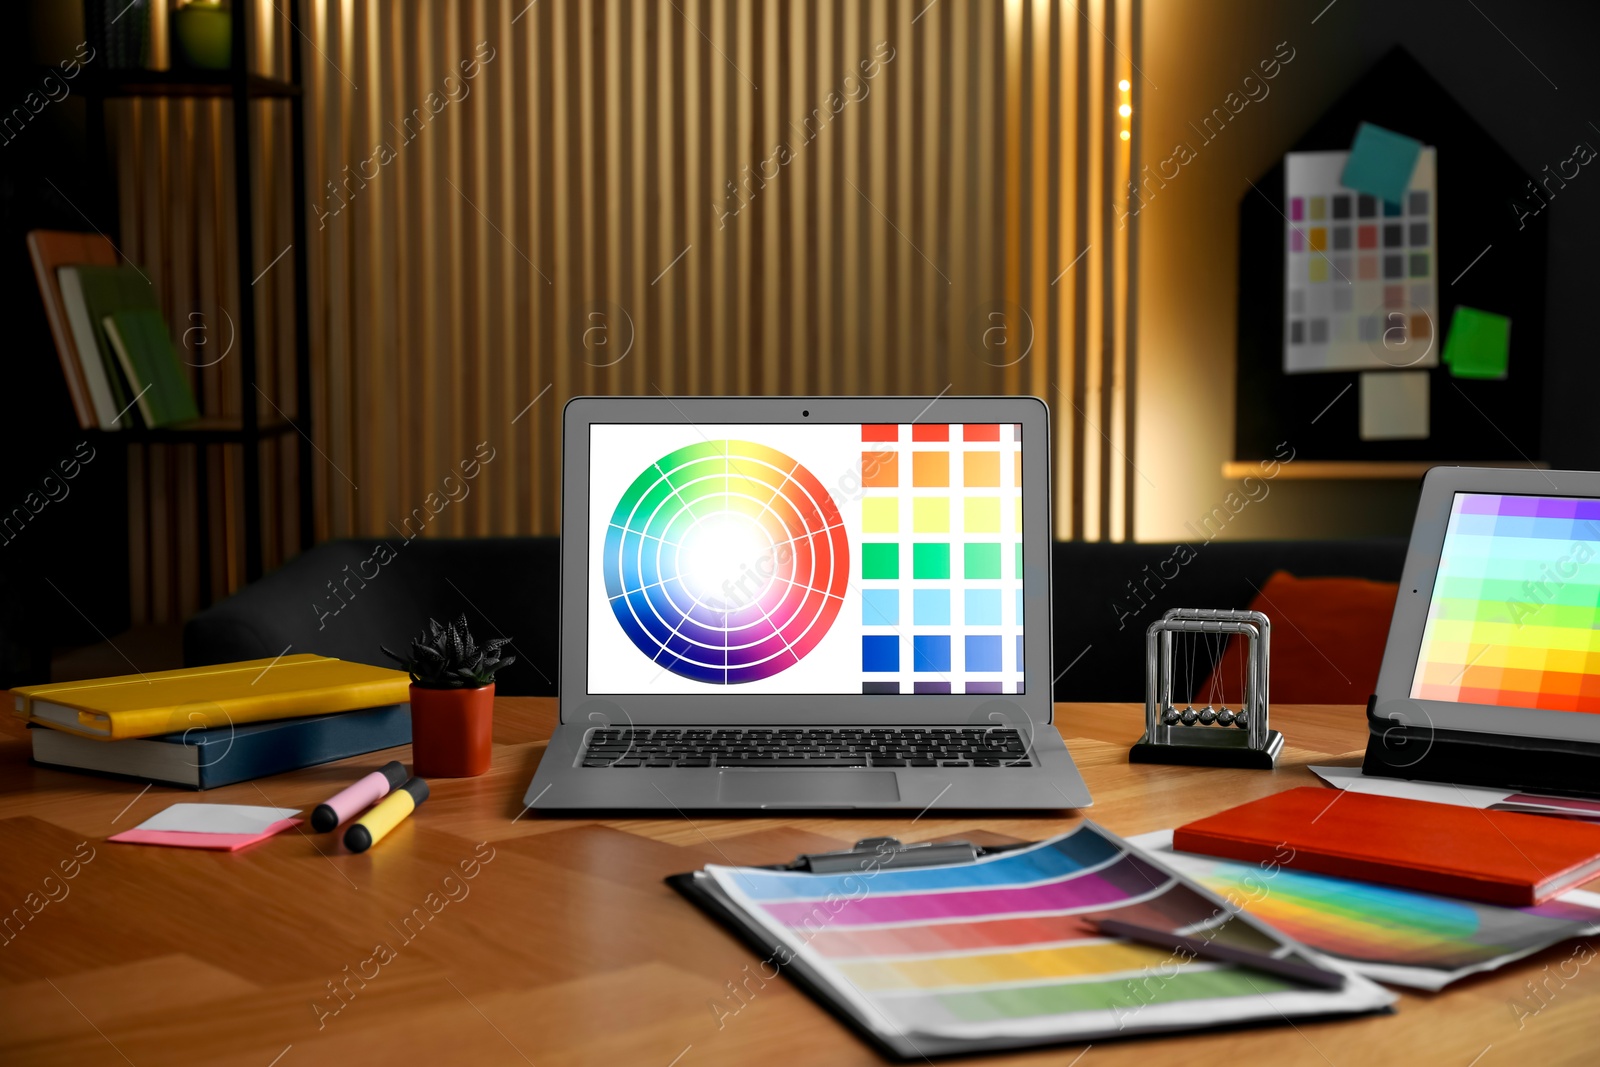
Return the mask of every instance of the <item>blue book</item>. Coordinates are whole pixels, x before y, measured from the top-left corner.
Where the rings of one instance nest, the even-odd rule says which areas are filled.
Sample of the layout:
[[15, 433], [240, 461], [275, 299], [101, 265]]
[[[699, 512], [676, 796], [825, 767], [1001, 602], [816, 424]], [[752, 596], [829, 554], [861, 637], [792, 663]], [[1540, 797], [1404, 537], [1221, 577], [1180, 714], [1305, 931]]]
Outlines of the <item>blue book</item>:
[[30, 726], [34, 762], [44, 766], [104, 773], [202, 790], [264, 777], [410, 743], [412, 739], [409, 703], [403, 703], [350, 712], [203, 729], [144, 738], [111, 741], [84, 737], [38, 725]]

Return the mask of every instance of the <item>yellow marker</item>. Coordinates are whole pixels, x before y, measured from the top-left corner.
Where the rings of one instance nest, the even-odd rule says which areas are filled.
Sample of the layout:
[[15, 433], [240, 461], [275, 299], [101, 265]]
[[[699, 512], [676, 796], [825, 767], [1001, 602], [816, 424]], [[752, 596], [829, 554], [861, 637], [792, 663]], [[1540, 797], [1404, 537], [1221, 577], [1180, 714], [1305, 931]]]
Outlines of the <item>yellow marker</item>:
[[429, 797], [429, 787], [425, 780], [413, 776], [399, 788], [377, 803], [349, 827], [344, 837], [344, 843], [349, 852], [362, 853], [382, 839]]

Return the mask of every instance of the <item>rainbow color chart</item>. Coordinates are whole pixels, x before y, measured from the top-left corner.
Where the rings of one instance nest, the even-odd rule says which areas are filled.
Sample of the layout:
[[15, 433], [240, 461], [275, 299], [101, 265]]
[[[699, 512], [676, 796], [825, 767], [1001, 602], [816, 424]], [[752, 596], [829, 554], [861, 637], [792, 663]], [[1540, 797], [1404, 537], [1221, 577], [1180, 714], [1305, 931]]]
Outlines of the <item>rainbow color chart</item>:
[[1600, 559], [1600, 500], [1560, 497], [1458, 493], [1454, 498], [1411, 691], [1412, 698], [1499, 706], [1600, 713]]
[[727, 685], [771, 677], [800, 662], [826, 634], [840, 612], [850, 572], [850, 547], [838, 509], [815, 475], [795, 459], [773, 448], [746, 440], [712, 440], [679, 448], [657, 459], [634, 479], [617, 504], [605, 534], [603, 570], [607, 598], [618, 623], [637, 648], [667, 671], [700, 682]]
[[862, 505], [860, 563], [862, 692], [884, 694], [1023, 693], [1022, 474], [1021, 427], [1016, 425], [919, 423], [860, 426]]
[[864, 1026], [877, 1021], [887, 1044], [898, 1034], [921, 1048], [924, 1037], [958, 1043], [933, 1046], [948, 1052], [962, 1040], [1023, 1043], [1287, 1017], [1320, 1012], [1369, 1010], [1390, 1002], [1390, 994], [1351, 974], [1342, 990], [1316, 989], [1257, 970], [1197, 959], [1099, 934], [1091, 920], [1109, 917], [1163, 930], [1218, 931], [1216, 940], [1288, 957], [1301, 952], [1270, 929], [1231, 912], [1183, 878], [1152, 864], [1090, 822], [1056, 838], [965, 864], [905, 869], [871, 869], [839, 875], [720, 867], [706, 869], [736, 906], [811, 968], [834, 994], [855, 1007]]
[[1534, 907], [1512, 909], [1284, 868], [1275, 869], [1170, 851], [1171, 831], [1134, 839], [1158, 860], [1192, 878], [1283, 933], [1312, 948], [1337, 955], [1374, 979], [1435, 990], [1465, 975], [1489, 969], [1570, 938], [1589, 935], [1600, 929], [1600, 896], [1573, 891]]

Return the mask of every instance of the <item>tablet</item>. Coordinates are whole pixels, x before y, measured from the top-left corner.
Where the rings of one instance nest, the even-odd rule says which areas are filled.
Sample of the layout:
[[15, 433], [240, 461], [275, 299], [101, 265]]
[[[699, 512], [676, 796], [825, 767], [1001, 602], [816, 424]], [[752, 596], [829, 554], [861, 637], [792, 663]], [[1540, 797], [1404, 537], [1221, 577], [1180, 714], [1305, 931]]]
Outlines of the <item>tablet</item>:
[[1425, 478], [1374, 700], [1375, 717], [1400, 725], [1517, 738], [1600, 743], [1600, 472], [1438, 467]]

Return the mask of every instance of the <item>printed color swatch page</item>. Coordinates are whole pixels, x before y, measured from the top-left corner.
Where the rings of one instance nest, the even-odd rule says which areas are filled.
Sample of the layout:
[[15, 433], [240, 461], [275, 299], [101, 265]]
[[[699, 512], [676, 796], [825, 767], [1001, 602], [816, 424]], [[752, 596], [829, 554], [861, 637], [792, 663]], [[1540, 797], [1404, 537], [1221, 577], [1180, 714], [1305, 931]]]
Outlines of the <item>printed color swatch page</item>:
[[1023, 690], [1021, 428], [1013, 425], [918, 423], [901, 425], [595, 425], [590, 429], [589, 693], [707, 692], [730, 685], [749, 692], [907, 694], [1017, 693]]
[[858, 1018], [892, 1043], [896, 1036], [924, 1049], [947, 1051], [965, 1041], [1026, 1043], [1257, 1020], [1276, 1022], [1295, 1015], [1376, 1009], [1393, 997], [1352, 973], [1341, 990], [1318, 989], [1259, 970], [1200, 959], [1098, 933], [1094, 920], [1115, 919], [1160, 930], [1179, 931], [1282, 957], [1304, 959], [1300, 949], [1143, 857], [1090, 822], [1056, 838], [966, 864], [904, 869], [873, 869], [865, 856], [862, 871], [833, 875], [720, 867], [706, 869], [739, 909], [815, 970], [826, 984], [854, 1008]]
[[1439, 358], [1435, 160], [1434, 148], [1422, 149], [1403, 203], [1390, 203], [1340, 185], [1348, 152], [1289, 153], [1286, 157], [1284, 372], [1299, 373], [1437, 366]]
[[1132, 843], [1288, 936], [1313, 949], [1336, 955], [1370, 979], [1435, 991], [1467, 975], [1491, 970], [1560, 942], [1600, 932], [1600, 895], [1574, 890], [1534, 907], [1508, 908], [1280, 867], [1267, 867], [1171, 851], [1172, 831], [1159, 831], [1134, 838]]
[[1594, 559], [1600, 539], [1600, 499], [1459, 493], [1454, 497], [1411, 690], [1412, 698], [1512, 707], [1600, 713], [1600, 562]]

